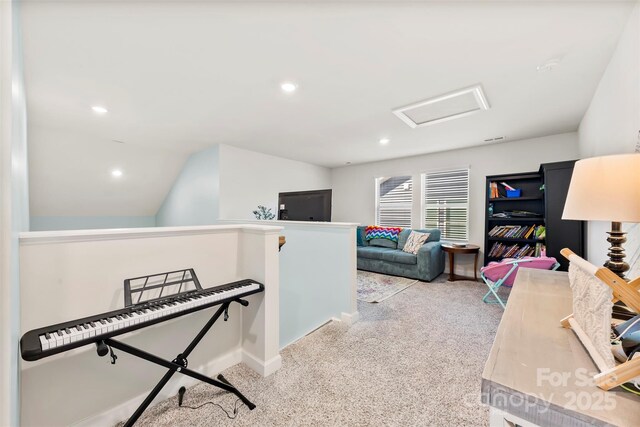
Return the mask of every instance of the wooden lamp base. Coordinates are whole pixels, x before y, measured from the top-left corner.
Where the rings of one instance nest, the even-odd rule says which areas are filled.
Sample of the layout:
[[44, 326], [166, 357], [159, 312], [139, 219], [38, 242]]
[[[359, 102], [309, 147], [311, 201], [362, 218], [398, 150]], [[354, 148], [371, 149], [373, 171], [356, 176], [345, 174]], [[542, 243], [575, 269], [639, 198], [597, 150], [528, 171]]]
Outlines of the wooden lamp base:
[[608, 255], [609, 259], [603, 265], [616, 274], [621, 278], [625, 280], [629, 280], [625, 276], [625, 272], [629, 270], [629, 264], [623, 260], [626, 256], [625, 251], [622, 245], [627, 241], [626, 236], [626, 232], [622, 231], [622, 224], [619, 222], [611, 222], [611, 231], [606, 233], [610, 236], [606, 239], [610, 244]]

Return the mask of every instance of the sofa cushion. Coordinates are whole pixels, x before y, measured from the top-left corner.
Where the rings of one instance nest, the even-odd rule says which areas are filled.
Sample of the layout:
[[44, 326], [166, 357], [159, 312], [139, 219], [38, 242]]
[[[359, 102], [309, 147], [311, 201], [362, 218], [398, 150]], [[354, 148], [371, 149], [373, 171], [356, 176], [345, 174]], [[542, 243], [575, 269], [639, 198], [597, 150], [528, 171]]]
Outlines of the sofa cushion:
[[357, 247], [357, 256], [363, 258], [378, 260], [382, 260], [383, 254], [393, 252], [398, 252], [397, 250], [388, 248], [369, 246], [362, 247]]
[[405, 228], [399, 233], [398, 238], [398, 244], [397, 248], [400, 250], [403, 250], [405, 244], [412, 230], [408, 228]]
[[369, 245], [372, 246], [388, 248], [395, 249], [397, 248], [397, 242], [386, 239], [371, 239], [373, 240], [369, 240]]
[[398, 250], [389, 252], [384, 252], [381, 254], [383, 262], [385, 261], [402, 264], [408, 264], [413, 265], [417, 264], [417, 255], [412, 254], [408, 253]]

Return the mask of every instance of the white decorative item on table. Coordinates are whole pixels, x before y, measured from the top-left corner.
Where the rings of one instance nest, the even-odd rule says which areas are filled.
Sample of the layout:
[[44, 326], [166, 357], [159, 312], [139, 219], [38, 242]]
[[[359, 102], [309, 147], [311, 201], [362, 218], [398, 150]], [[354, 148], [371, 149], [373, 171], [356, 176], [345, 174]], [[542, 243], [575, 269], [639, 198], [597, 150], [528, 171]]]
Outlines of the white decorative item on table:
[[628, 283], [606, 267], [597, 267], [565, 248], [560, 252], [571, 262], [569, 275], [573, 298], [573, 313], [560, 321], [563, 327], [570, 328], [574, 331], [597, 366], [600, 373], [593, 377], [596, 385], [604, 390], [608, 390], [632, 381], [637, 382], [640, 375], [640, 358], [631, 358], [622, 364], [616, 364], [612, 354], [611, 335], [612, 307], [614, 302], [619, 300], [625, 303], [627, 307], [636, 312], [640, 312], [640, 294], [637, 290], [640, 286], [640, 278]]

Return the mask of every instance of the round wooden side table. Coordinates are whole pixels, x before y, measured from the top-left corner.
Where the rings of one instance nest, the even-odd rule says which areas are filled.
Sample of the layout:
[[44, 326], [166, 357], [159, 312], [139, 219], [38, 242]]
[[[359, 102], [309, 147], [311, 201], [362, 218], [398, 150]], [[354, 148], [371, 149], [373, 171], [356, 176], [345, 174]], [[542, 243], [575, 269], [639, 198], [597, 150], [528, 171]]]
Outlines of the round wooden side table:
[[474, 254], [474, 276], [473, 280], [477, 281], [477, 266], [479, 251], [480, 246], [472, 244], [468, 244], [463, 247], [459, 247], [444, 243], [440, 246], [442, 246], [443, 251], [449, 254], [449, 277], [448, 281], [465, 280], [471, 280], [471, 278], [461, 277], [456, 277], [454, 272], [455, 264], [454, 258], [455, 254]]

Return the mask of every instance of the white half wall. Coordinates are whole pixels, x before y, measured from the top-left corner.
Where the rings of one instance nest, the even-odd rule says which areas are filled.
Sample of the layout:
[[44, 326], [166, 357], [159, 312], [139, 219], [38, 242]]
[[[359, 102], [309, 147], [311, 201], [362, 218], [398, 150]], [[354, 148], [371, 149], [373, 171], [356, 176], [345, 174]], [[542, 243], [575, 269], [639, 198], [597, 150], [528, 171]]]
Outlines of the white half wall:
[[[640, 1], [635, 7], [621, 36], [616, 49], [604, 73], [587, 111], [579, 127], [579, 145], [581, 158], [623, 153], [640, 152]], [[607, 258], [606, 254], [608, 246], [606, 231], [610, 230], [610, 222], [592, 221], [588, 224], [587, 247], [588, 260], [596, 265], [602, 265]], [[628, 240], [625, 246], [627, 253], [627, 261], [632, 266], [627, 276], [631, 278], [640, 276], [640, 226], [636, 224], [623, 224], [623, 228], [628, 232]]]
[[329, 169], [318, 166], [221, 144], [220, 149], [220, 219], [255, 219], [253, 212], [259, 204], [271, 208], [273, 213], [277, 215], [278, 193], [283, 192], [327, 189], [331, 188], [331, 173]]
[[[22, 302], [21, 332], [114, 310], [124, 308], [123, 281], [129, 278], [193, 267], [204, 289], [249, 277], [265, 284], [265, 292], [248, 297], [249, 307], [231, 304], [229, 322], [218, 321], [189, 358], [189, 366], [209, 376], [241, 361], [265, 376], [277, 370], [281, 363], [278, 351], [278, 322], [279, 271], [277, 243], [281, 227], [250, 225], [73, 231], [69, 232], [31, 232], [21, 234], [20, 261]], [[63, 426], [81, 423], [94, 426], [111, 426], [131, 415], [136, 406], [164, 374], [166, 370], [116, 350], [117, 364], [111, 365], [108, 357], [99, 358], [93, 344], [33, 362], [22, 362], [22, 426]], [[119, 340], [170, 360], [183, 350], [215, 311], [214, 307], [120, 336]], [[180, 386], [195, 383], [177, 373], [156, 401], [175, 395]]]
[[0, 426], [16, 426], [20, 424], [19, 355], [18, 343], [20, 328], [20, 290], [18, 233], [29, 229], [29, 190], [28, 179], [26, 98], [23, 76], [23, 58], [20, 10], [21, 3], [17, 1], [2, 1], [0, 7], [0, 181], [0, 349]]
[[[576, 132], [544, 137], [517, 141], [392, 160], [338, 168], [332, 170], [333, 206], [333, 220], [338, 221], [360, 223], [364, 225], [375, 224], [375, 178], [385, 176], [412, 175], [415, 183], [419, 182], [421, 173], [427, 171], [470, 166], [470, 207], [469, 242], [484, 246], [485, 197], [485, 176], [518, 172], [537, 171], [541, 163], [578, 159], [578, 141]], [[420, 200], [420, 185], [414, 185], [412, 220], [414, 228], [419, 226], [421, 213]], [[473, 257], [457, 257], [456, 262], [457, 273], [469, 275], [473, 272]]]

